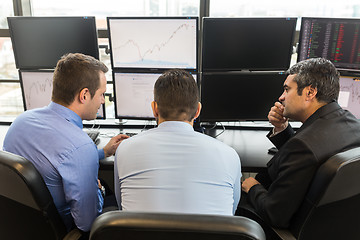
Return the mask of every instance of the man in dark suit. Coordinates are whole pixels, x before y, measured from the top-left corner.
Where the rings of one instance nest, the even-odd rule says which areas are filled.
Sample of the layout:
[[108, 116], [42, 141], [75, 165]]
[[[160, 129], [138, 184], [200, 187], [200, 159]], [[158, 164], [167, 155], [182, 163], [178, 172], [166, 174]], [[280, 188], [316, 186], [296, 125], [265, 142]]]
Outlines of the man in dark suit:
[[[292, 217], [302, 202], [312, 179], [318, 167], [329, 158], [337, 153], [360, 146], [360, 122], [349, 112], [341, 108], [336, 101], [339, 94], [339, 74], [331, 62], [321, 58], [317, 58], [300, 62], [291, 67], [288, 71], [288, 76], [284, 83], [284, 91], [268, 114], [268, 119], [274, 127], [267, 136], [279, 150], [276, 154], [268, 163], [266, 172], [257, 174], [255, 178], [247, 178], [242, 184], [242, 190], [247, 193], [247, 202], [253, 207], [255, 212], [267, 223], [276, 227], [288, 227]], [[288, 122], [289, 118], [303, 123], [299, 130], [295, 133]]]

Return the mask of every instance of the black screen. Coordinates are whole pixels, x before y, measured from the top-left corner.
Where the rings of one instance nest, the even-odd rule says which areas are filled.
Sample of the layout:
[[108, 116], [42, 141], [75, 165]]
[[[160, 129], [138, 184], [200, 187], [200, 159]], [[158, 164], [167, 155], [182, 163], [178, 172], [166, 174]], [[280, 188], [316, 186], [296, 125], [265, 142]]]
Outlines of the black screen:
[[337, 68], [344, 69], [355, 69], [360, 70], [360, 19], [350, 19], [328, 18], [302, 18], [300, 35], [299, 40], [299, 47], [298, 62], [309, 58], [322, 57], [332, 61]]
[[203, 32], [202, 67], [203, 71], [234, 71], [246, 69], [251, 70], [284, 70], [289, 67], [292, 52], [293, 40], [296, 24], [296, 18], [204, 18], [203, 23]]
[[61, 56], [67, 53], [81, 53], [90, 55], [99, 60], [99, 54], [95, 21], [95, 17], [8, 17], [9, 28], [14, 52], [16, 67], [22, 69], [51, 69], [55, 67], [57, 62]]
[[267, 120], [267, 116], [270, 109], [278, 99], [282, 93], [283, 89], [283, 82], [285, 81], [286, 75], [284, 74], [272, 73], [252, 73], [248, 74], [203, 74], [201, 85], [201, 96], [202, 108], [200, 116], [200, 121], [227, 121], [250, 120]]

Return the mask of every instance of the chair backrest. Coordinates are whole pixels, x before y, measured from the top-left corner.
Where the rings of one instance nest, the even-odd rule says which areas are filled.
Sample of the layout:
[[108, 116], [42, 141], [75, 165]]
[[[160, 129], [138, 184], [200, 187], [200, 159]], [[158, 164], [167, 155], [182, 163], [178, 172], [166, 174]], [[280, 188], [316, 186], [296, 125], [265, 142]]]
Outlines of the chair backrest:
[[161, 213], [147, 213], [123, 211], [114, 211], [102, 214], [95, 220], [90, 233], [90, 240], [104, 240], [123, 239], [142, 240], [147, 239], [166, 240], [170, 239], [175, 240], [183, 239], [188, 240], [215, 240], [220, 239], [224, 240], [259, 239], [265, 239], [265, 234], [262, 228], [256, 222], [244, 217], [207, 215], [193, 214]]
[[0, 238], [3, 239], [63, 239], [67, 232], [64, 224], [54, 204], [50, 193], [42, 177], [32, 164], [31, 162], [22, 157], [8, 152], [0, 151]]
[[291, 232], [299, 239], [360, 239], [360, 146], [335, 155], [320, 166], [312, 182], [305, 200], [300, 208], [292, 220], [290, 228]]

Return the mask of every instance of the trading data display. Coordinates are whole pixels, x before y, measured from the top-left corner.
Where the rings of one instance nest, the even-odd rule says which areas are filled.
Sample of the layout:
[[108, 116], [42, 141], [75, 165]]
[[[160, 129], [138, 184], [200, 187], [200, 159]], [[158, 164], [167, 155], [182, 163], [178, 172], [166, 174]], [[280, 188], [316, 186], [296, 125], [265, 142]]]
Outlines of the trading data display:
[[197, 69], [197, 18], [108, 18], [112, 64], [114, 68], [166, 69], [175, 68], [179, 68], [193, 70]]
[[302, 18], [299, 45], [299, 49], [298, 62], [310, 58], [321, 57], [325, 58], [333, 62], [335, 66], [339, 69], [360, 70], [360, 40], [359, 36], [360, 32], [360, 19], [314, 18]]
[[[161, 74], [159, 73], [131, 73], [113, 72], [114, 86], [115, 106], [116, 114], [116, 118], [123, 119], [154, 119], [153, 112], [152, 113], [151, 103], [154, 99], [154, 95], [153, 91], [155, 83]], [[196, 82], [196, 76], [194, 73], [193, 77]]]

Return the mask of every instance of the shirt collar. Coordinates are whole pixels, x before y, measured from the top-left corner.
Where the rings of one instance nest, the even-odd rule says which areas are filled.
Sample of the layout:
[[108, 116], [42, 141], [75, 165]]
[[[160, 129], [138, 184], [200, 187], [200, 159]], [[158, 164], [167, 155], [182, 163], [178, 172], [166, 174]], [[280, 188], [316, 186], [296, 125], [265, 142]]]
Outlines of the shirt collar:
[[64, 118], [68, 121], [72, 123], [82, 129], [83, 127], [82, 119], [81, 119], [79, 115], [78, 115], [73, 111], [68, 108], [54, 102], [50, 102], [50, 103], [48, 106], [49, 109], [55, 112]]
[[193, 127], [188, 123], [180, 121], [165, 121], [158, 125], [158, 128], [163, 128], [161, 129], [169, 128], [167, 129], [171, 128], [182, 129], [184, 131], [194, 131]]

